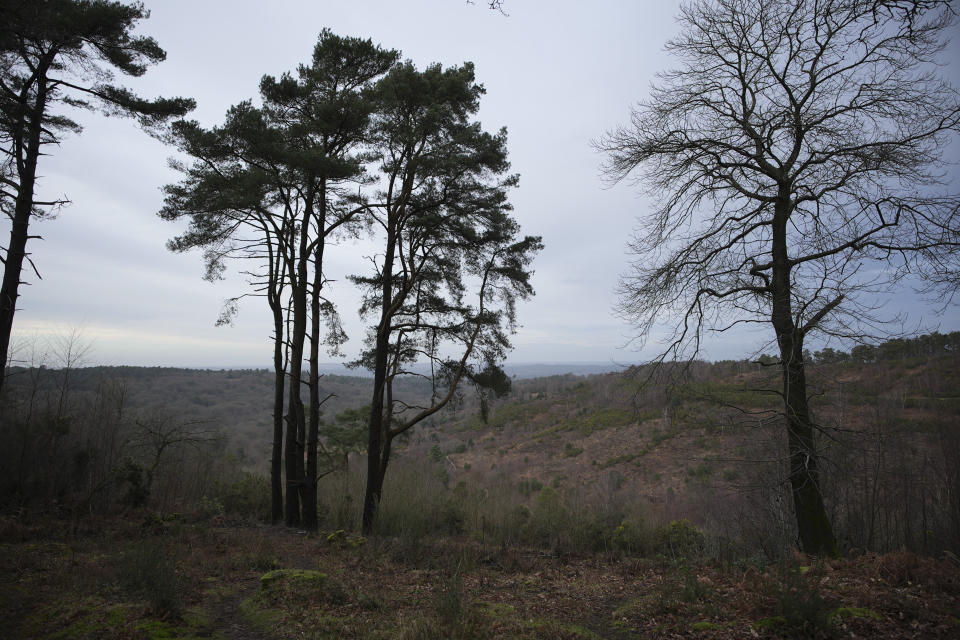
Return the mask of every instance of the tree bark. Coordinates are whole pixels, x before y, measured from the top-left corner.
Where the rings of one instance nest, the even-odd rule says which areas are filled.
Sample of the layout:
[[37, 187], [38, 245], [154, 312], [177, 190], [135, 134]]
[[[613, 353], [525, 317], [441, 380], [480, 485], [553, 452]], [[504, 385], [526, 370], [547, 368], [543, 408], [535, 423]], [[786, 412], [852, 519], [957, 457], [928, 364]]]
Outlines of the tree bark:
[[374, 369], [374, 385], [368, 431], [367, 466], [367, 476], [362, 519], [362, 533], [368, 536], [372, 531], [376, 510], [382, 495], [382, 479], [381, 466], [383, 442], [383, 430], [384, 394], [391, 327], [392, 278], [396, 239], [395, 216], [388, 214], [386, 251], [382, 268], [381, 317], [377, 328]]
[[290, 336], [290, 381], [287, 422], [286, 452], [285, 456], [287, 485], [286, 506], [286, 525], [299, 526], [302, 522], [302, 508], [304, 485], [305, 413], [301, 393], [303, 358], [307, 319], [307, 282], [309, 257], [307, 253], [308, 226], [312, 216], [314, 194], [308, 193], [302, 217], [299, 250], [296, 260], [296, 273], [292, 275], [291, 281], [293, 324]]
[[780, 351], [782, 374], [782, 385], [788, 442], [789, 476], [801, 549], [807, 554], [838, 556], [837, 544], [823, 500], [819, 480], [819, 462], [807, 394], [803, 354], [803, 332], [796, 324], [792, 314], [791, 291], [791, 268], [787, 248], [787, 225], [792, 206], [787, 186], [782, 186], [776, 203], [772, 231], [772, 275], [771, 279], [772, 309], [771, 320], [775, 330]]
[[319, 373], [320, 317], [321, 310], [320, 295], [323, 285], [323, 261], [326, 227], [326, 180], [321, 178], [319, 188], [317, 227], [317, 244], [314, 254], [314, 270], [310, 304], [311, 308], [311, 337], [309, 359], [309, 421], [306, 454], [306, 471], [304, 477], [303, 508], [304, 527], [311, 531], [315, 531], [319, 528], [317, 508], [318, 447], [320, 414]]
[[271, 292], [270, 304], [273, 315], [275, 336], [274, 337], [274, 370], [275, 374], [274, 395], [273, 432], [271, 466], [271, 522], [275, 524], [283, 520], [282, 452], [283, 442], [283, 413], [285, 389], [285, 368], [283, 358], [283, 340], [284, 332], [282, 303], [279, 298], [279, 288], [273, 289], [275, 285], [270, 282]]

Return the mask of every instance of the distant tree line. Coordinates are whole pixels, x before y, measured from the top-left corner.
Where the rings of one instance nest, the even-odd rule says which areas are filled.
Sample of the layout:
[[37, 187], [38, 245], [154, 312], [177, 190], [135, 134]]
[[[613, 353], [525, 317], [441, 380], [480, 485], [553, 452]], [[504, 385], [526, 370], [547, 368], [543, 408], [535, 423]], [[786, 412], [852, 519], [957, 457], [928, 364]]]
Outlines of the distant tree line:
[[214, 495], [217, 481], [232, 480], [240, 472], [225, 451], [226, 438], [216, 425], [184, 416], [173, 409], [137, 406], [131, 399], [131, 382], [138, 377], [157, 376], [161, 368], [106, 367], [82, 368], [89, 346], [76, 331], [45, 344], [20, 345], [19, 359], [26, 365], [10, 368], [0, 407], [0, 507], [10, 512], [43, 511], [72, 519], [75, 526], [84, 516], [117, 508], [136, 508], [151, 504], [170, 511], [188, 504], [198, 504], [205, 495]]
[[827, 347], [812, 354], [811, 362], [817, 364], [829, 364], [843, 362], [865, 363], [898, 360], [909, 358], [924, 358], [959, 354], [960, 350], [960, 331], [943, 334], [936, 332], [910, 338], [894, 338], [875, 345], [867, 344], [856, 345], [848, 352]]
[[[852, 347], [849, 352], [829, 347], [814, 351], [805, 350], [803, 354], [804, 361], [810, 364], [834, 364], [848, 362], [861, 363], [901, 360], [909, 358], [927, 358], [960, 354], [960, 332], [952, 332], [944, 334], [934, 332], [913, 337], [893, 338], [874, 344], [859, 344]], [[762, 354], [757, 360], [762, 364], [777, 364], [777, 358], [768, 354]]]

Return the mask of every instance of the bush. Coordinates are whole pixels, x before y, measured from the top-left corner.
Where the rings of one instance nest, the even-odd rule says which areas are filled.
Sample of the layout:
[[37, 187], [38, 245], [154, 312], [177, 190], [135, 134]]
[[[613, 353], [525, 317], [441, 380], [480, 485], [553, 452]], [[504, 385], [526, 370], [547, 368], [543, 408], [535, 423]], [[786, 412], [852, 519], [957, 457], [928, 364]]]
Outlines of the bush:
[[256, 519], [268, 519], [270, 512], [270, 494], [271, 490], [269, 478], [261, 475], [249, 472], [242, 472], [237, 478], [231, 481], [217, 481], [214, 486], [213, 495], [205, 498], [213, 504], [220, 505], [224, 514]]
[[564, 450], [562, 454], [562, 458], [566, 458], [575, 457], [579, 455], [583, 452], [583, 449], [574, 445], [573, 443], [569, 441], [565, 443]]
[[614, 530], [611, 537], [611, 549], [630, 555], [642, 555], [648, 553], [653, 546], [652, 534], [639, 518], [629, 518], [623, 520]]
[[181, 608], [179, 582], [176, 572], [176, 561], [162, 543], [154, 539], [146, 539], [133, 544], [122, 556], [117, 566], [117, 579], [123, 589], [148, 601], [154, 613], [161, 616], [167, 614], [177, 615]]
[[761, 584], [763, 598], [769, 605], [773, 620], [777, 621], [782, 631], [804, 637], [811, 637], [828, 627], [830, 611], [822, 596], [820, 585], [823, 575], [822, 567], [808, 567], [784, 562], [778, 565], [775, 571], [768, 575]]
[[377, 533], [381, 535], [403, 537], [413, 540], [419, 540], [430, 535], [454, 535], [464, 532], [465, 516], [462, 505], [449, 490], [445, 488], [434, 474], [421, 474], [419, 470], [398, 466], [388, 475], [383, 500], [379, 506], [375, 526]]
[[520, 480], [518, 487], [519, 492], [525, 497], [529, 497], [532, 494], [541, 490], [544, 486], [538, 479], [527, 479], [525, 478]]
[[435, 589], [433, 608], [438, 621], [445, 627], [455, 627], [459, 625], [463, 618], [466, 606], [464, 601], [464, 597], [460, 573], [457, 569]]
[[560, 494], [551, 487], [544, 487], [538, 495], [531, 510], [531, 515], [523, 530], [523, 536], [527, 542], [539, 546], [544, 546], [556, 550], [561, 535], [568, 531], [570, 523], [570, 514], [563, 504]]
[[674, 557], [687, 557], [703, 554], [705, 539], [703, 532], [687, 520], [683, 519], [672, 521], [658, 532], [657, 552]]

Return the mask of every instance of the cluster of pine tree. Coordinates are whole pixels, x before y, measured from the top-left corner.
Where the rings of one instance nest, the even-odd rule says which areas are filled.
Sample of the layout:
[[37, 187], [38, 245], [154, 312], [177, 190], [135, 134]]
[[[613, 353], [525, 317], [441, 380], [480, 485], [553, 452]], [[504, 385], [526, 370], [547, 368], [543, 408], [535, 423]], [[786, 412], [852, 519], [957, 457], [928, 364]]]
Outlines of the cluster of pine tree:
[[[474, 120], [484, 88], [475, 81], [473, 65], [420, 68], [370, 41], [337, 35], [323, 30], [308, 64], [278, 78], [263, 76], [257, 106], [250, 100], [231, 107], [222, 125], [208, 129], [195, 122], [175, 122], [172, 137], [192, 162], [179, 165], [185, 179], [167, 187], [163, 219], [190, 221], [187, 231], [169, 243], [173, 250], [203, 249], [209, 279], [219, 278], [229, 259], [247, 260], [254, 295], [265, 298], [272, 313], [275, 386], [272, 462], [272, 518], [316, 530], [321, 421], [320, 352], [323, 347], [335, 354], [345, 338], [329, 283], [345, 275], [329, 273], [329, 254], [344, 237], [370, 237], [378, 245], [369, 273], [345, 274], [363, 294], [361, 313], [372, 321], [365, 349], [354, 365], [370, 369], [374, 379], [367, 424], [368, 481], [363, 526], [369, 531], [380, 497], [393, 439], [450, 403], [462, 381], [499, 392], [510, 382], [500, 368], [515, 322], [515, 300], [531, 294], [529, 265], [540, 244], [539, 238], [521, 235], [506, 194], [518, 181], [508, 170], [505, 130], [489, 134]], [[393, 382], [417, 362], [430, 362], [431, 402], [416, 406], [397, 396]], [[228, 303], [222, 320], [227, 323], [238, 308], [236, 298]]]

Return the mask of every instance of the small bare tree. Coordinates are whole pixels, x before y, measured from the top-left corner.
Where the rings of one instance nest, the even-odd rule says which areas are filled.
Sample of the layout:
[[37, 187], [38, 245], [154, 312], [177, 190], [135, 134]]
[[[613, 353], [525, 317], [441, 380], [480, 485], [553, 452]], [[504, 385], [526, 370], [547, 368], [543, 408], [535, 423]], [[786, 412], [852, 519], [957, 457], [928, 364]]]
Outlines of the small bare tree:
[[869, 306], [875, 298], [857, 295], [885, 290], [914, 273], [943, 284], [960, 237], [959, 196], [946, 190], [942, 177], [942, 151], [960, 127], [960, 94], [936, 74], [934, 65], [954, 16], [949, 0], [699, 0], [684, 6], [680, 19], [684, 29], [666, 48], [681, 60], [677, 69], [662, 74], [649, 100], [634, 108], [631, 125], [609, 133], [598, 146], [608, 153], [607, 175], [616, 181], [635, 175], [658, 202], [629, 246], [636, 258], [620, 283], [621, 311], [645, 336], [668, 317], [677, 324], [659, 360], [695, 357], [705, 333], [726, 330], [741, 323], [770, 323], [779, 348], [792, 495], [801, 547], [809, 553], [834, 554], [837, 545], [821, 496], [816, 438], [818, 427], [809, 409], [803, 354], [805, 340], [815, 334], [854, 337], [877, 325]]

